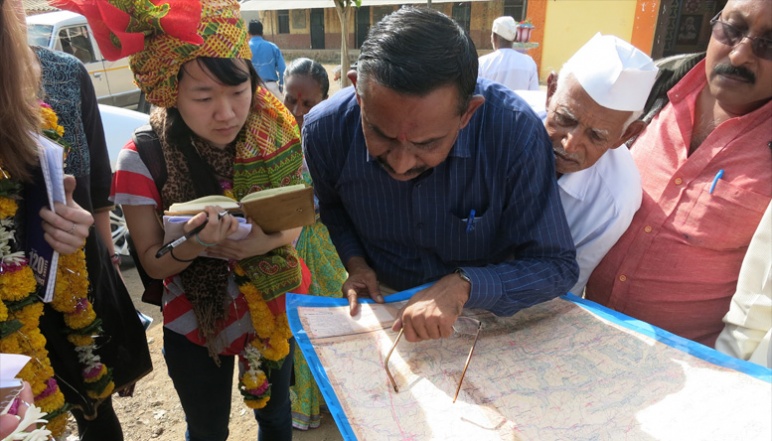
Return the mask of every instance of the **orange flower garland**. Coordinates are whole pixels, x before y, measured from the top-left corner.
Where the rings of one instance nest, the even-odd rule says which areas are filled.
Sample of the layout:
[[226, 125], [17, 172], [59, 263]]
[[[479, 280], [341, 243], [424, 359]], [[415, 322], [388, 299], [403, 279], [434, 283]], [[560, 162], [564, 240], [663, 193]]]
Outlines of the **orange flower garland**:
[[[36, 405], [45, 413], [48, 420], [47, 428], [55, 438], [61, 436], [66, 428], [68, 406], [54, 378], [54, 372], [45, 347], [46, 341], [39, 328], [43, 305], [37, 295], [38, 286], [24, 252], [17, 249], [14, 224], [21, 187], [2, 168], [0, 163], [0, 352], [25, 354], [33, 359], [20, 372], [19, 377], [29, 382], [32, 387]], [[95, 353], [94, 336], [101, 332], [101, 323], [97, 318], [87, 297], [89, 286], [84, 253], [82, 249], [68, 256], [60, 256], [52, 306], [57, 311], [63, 314], [69, 341], [75, 346], [89, 396], [94, 399], [105, 399], [113, 392], [112, 371], [103, 364]], [[55, 113], [47, 104], [41, 103], [43, 127], [42, 132], [48, 137], [64, 146], [66, 154], [69, 147], [62, 137], [64, 132]]]
[[239, 389], [244, 398], [246, 405], [254, 410], [264, 407], [270, 399], [270, 384], [262, 367], [264, 364], [272, 368], [280, 368], [283, 360], [289, 353], [289, 340], [292, 336], [285, 311], [274, 316], [258, 290], [250, 281], [241, 267], [236, 265], [234, 271], [240, 291], [246, 298], [256, 336], [245, 348], [241, 355], [246, 364], [246, 368], [239, 381]]
[[38, 285], [22, 251], [14, 251], [17, 245], [15, 241], [14, 218], [18, 206], [16, 202], [21, 188], [11, 181], [7, 173], [0, 173], [0, 272], [0, 352], [25, 354], [33, 359], [20, 372], [19, 377], [31, 384], [35, 399], [35, 404], [45, 412], [49, 421], [47, 427], [55, 437], [63, 434], [67, 421], [67, 408], [63, 395], [57, 385], [45, 345], [46, 340], [39, 330], [39, 321], [44, 309], [36, 295]]
[[58, 124], [58, 117], [51, 107], [46, 102], [40, 102], [42, 121], [42, 133], [48, 138], [62, 146], [64, 149], [65, 160], [69, 152], [70, 148], [69, 143], [63, 138], [64, 130], [63, 126]]
[[[243, 397], [246, 405], [252, 409], [264, 408], [270, 399], [270, 384], [262, 367], [264, 363], [270, 367], [279, 369], [285, 357], [289, 354], [289, 340], [292, 336], [287, 317], [285, 312], [274, 316], [262, 296], [241, 267], [235, 264], [234, 272], [240, 292], [245, 296], [250, 312], [251, 320], [256, 333], [255, 338], [247, 345], [240, 355], [246, 367], [239, 381], [239, 390]], [[235, 200], [232, 189], [226, 182], [220, 182], [225, 189], [223, 194]]]
[[[101, 321], [98, 320], [88, 297], [89, 284], [84, 251], [82, 249], [70, 255], [60, 256], [53, 299], [51, 305], [57, 311], [63, 314], [69, 340], [75, 347], [79, 361], [82, 366], [81, 373], [84, 379], [88, 396], [93, 399], [103, 399], [110, 396], [115, 388], [112, 379], [112, 370], [102, 364], [99, 356], [95, 354], [96, 346], [93, 336], [101, 333]], [[69, 146], [62, 137], [64, 130], [58, 123], [58, 117], [48, 104], [41, 102], [42, 121], [42, 131], [46, 136], [64, 146], [66, 156]]]
[[98, 320], [91, 304], [86, 296], [88, 289], [88, 276], [85, 261], [85, 254], [82, 249], [70, 255], [60, 256], [54, 293], [54, 297], [51, 303], [54, 309], [63, 314], [65, 323], [68, 328], [67, 340], [75, 346], [82, 369], [82, 373], [89, 397], [95, 399], [102, 399], [111, 395], [114, 389], [114, 384], [112, 380], [112, 370], [107, 368], [101, 361], [99, 356], [95, 354], [96, 346], [93, 334], [101, 332], [101, 321]]

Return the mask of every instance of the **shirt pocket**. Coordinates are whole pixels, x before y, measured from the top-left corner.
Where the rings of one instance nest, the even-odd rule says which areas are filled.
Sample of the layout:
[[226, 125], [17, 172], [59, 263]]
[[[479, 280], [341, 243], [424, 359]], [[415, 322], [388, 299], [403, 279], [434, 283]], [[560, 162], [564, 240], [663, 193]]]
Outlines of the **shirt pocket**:
[[728, 250], [746, 247], [749, 243], [771, 198], [730, 184], [724, 180], [718, 179], [712, 193], [706, 187], [700, 194], [698, 199], [687, 220], [685, 235], [687, 242], [709, 249], [720, 250]]
[[462, 218], [452, 213], [446, 217], [443, 226], [446, 234], [437, 241], [437, 252], [442, 260], [450, 265], [457, 266], [467, 265], [472, 266], [479, 266], [491, 258], [495, 253], [493, 246], [496, 242], [496, 216], [488, 209], [484, 214], [475, 213], [473, 220], [470, 222], [468, 215]]

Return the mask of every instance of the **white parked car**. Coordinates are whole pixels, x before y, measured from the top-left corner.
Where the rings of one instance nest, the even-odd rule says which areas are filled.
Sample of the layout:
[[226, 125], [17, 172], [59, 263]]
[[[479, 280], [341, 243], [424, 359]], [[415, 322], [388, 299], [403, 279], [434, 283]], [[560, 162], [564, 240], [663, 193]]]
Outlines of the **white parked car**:
[[91, 30], [84, 16], [68, 11], [58, 11], [49, 13], [27, 16], [26, 20], [27, 26], [28, 44], [65, 52], [74, 55], [83, 62], [93, 83], [99, 103], [123, 107], [135, 108], [145, 112], [149, 109], [140, 90], [133, 81], [133, 75], [129, 67], [127, 58], [111, 61], [104, 59]]
[[[100, 104], [99, 108], [105, 134], [106, 142], [112, 169], [114, 171], [118, 154], [124, 145], [131, 139], [135, 129], [148, 123], [149, 115], [137, 111]], [[110, 215], [112, 236], [116, 252], [128, 257], [128, 250], [125, 238], [127, 230], [125, 220], [120, 206], [116, 206]]]

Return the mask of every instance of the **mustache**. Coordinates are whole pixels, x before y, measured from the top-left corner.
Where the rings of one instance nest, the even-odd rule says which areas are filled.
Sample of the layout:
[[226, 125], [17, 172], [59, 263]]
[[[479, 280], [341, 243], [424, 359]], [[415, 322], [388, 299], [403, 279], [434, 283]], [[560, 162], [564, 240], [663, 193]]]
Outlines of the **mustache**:
[[713, 73], [717, 75], [730, 75], [739, 77], [744, 79], [754, 85], [756, 81], [756, 77], [753, 72], [744, 67], [740, 67], [729, 64], [719, 64], [713, 68]]
[[392, 174], [406, 177], [411, 176], [417, 176], [421, 174], [428, 169], [425, 167], [417, 167], [410, 169], [404, 173], [398, 173], [389, 165], [384, 156], [379, 156], [375, 158], [379, 165]]
[[561, 149], [553, 147], [553, 154], [554, 154], [563, 158], [571, 160], [576, 160], [573, 156], [569, 154], [565, 151]]

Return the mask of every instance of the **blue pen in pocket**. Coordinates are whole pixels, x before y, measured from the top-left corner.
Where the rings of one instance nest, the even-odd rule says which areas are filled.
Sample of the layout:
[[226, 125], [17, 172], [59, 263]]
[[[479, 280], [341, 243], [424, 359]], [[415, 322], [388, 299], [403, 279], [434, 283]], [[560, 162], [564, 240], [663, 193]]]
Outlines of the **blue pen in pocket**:
[[467, 219], [466, 228], [466, 233], [469, 233], [474, 230], [474, 226], [475, 216], [476, 212], [475, 209], [471, 209]]
[[718, 181], [722, 178], [724, 174], [724, 170], [720, 169], [715, 176], [713, 180], [709, 189], [709, 194], [713, 194], [714, 191]]

